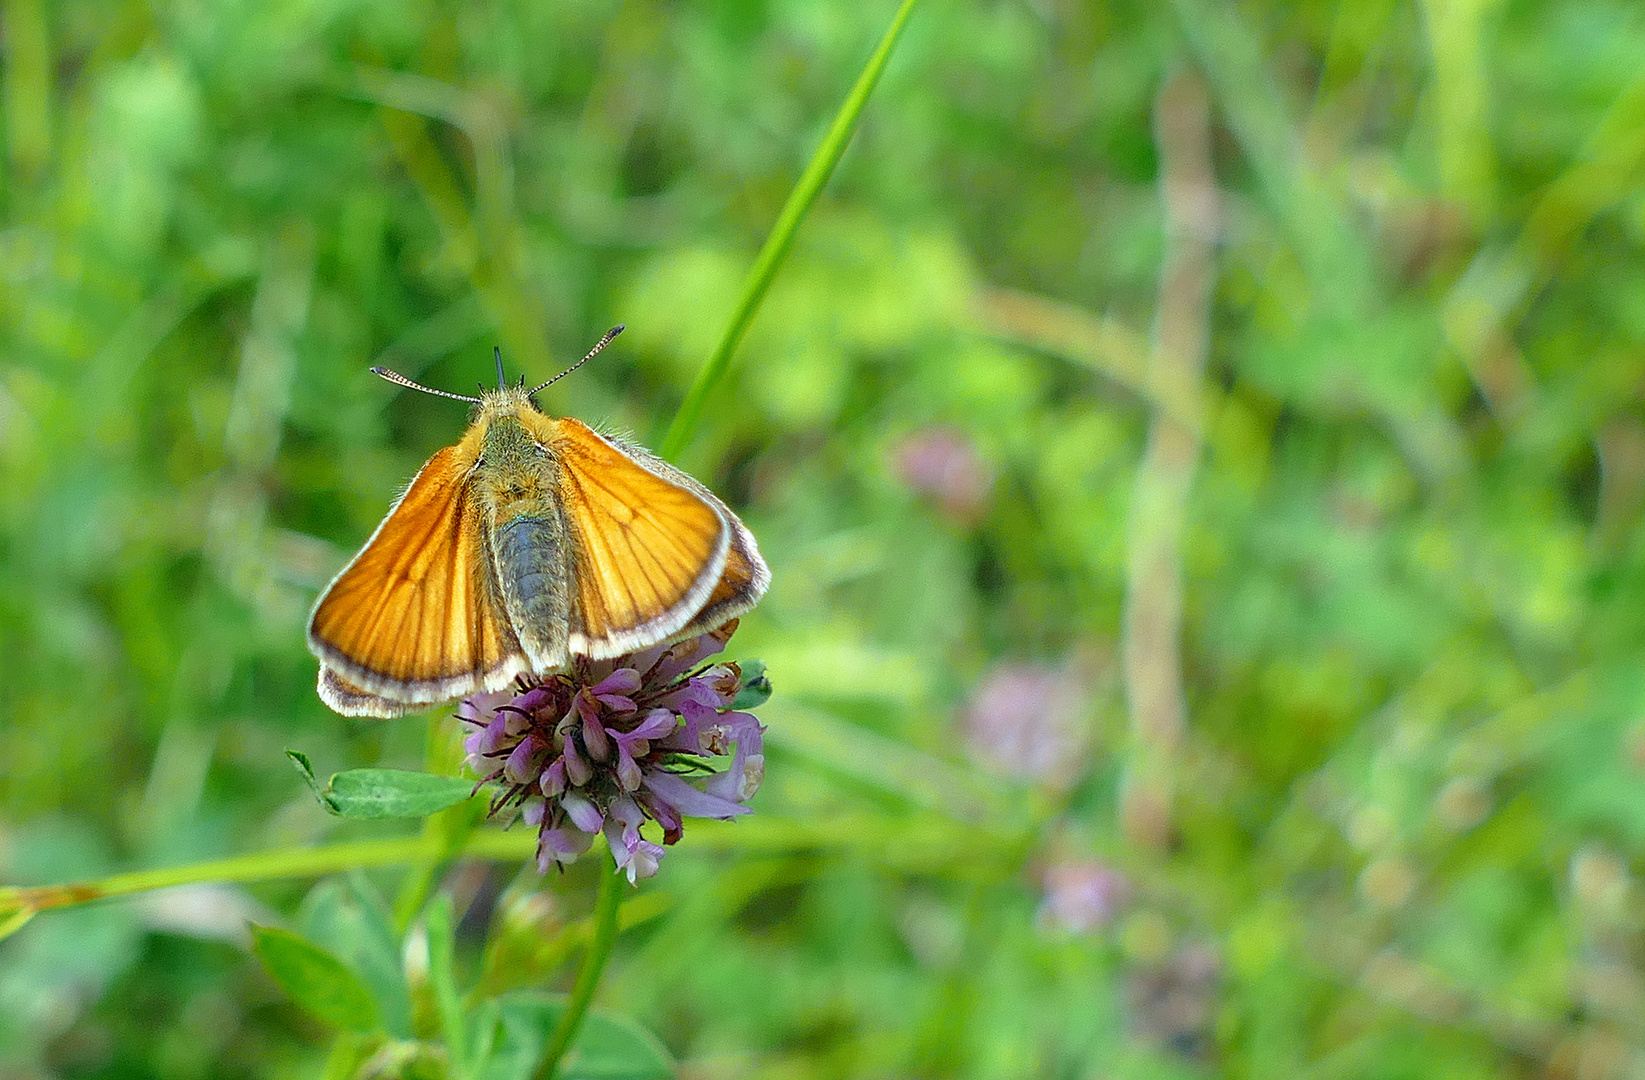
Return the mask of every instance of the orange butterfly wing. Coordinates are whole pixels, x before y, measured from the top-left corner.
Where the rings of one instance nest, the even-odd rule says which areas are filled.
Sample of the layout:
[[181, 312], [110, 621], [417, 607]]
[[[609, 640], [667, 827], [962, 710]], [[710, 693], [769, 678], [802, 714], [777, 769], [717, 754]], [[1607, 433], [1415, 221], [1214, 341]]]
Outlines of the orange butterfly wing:
[[[496, 598], [481, 511], [467, 478], [479, 448], [466, 437], [462, 443], [439, 451], [427, 462], [364, 548], [323, 593], [311, 616], [308, 637], [311, 650], [357, 695], [333, 694], [332, 706], [351, 714], [394, 715], [478, 690], [497, 688], [527, 665]], [[322, 697], [327, 685], [322, 668]]]
[[713, 499], [668, 475], [674, 471], [641, 450], [618, 446], [576, 419], [543, 419], [535, 426], [559, 465], [559, 489], [570, 541], [572, 600], [570, 651], [600, 659], [652, 646], [678, 633], [701, 611], [725, 569], [732, 532]]
[[770, 581], [770, 573], [759, 552], [753, 537], [737, 518], [721, 505], [732, 527], [732, 537], [723, 573], [702, 609], [680, 632], [682, 636], [710, 631], [753, 608], [765, 593]]

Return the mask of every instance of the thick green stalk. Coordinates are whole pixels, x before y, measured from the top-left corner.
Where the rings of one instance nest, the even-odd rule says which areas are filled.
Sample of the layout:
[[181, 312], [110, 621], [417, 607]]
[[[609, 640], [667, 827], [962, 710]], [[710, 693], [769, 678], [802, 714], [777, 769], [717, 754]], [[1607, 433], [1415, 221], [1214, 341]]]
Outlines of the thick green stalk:
[[585, 957], [566, 1008], [552, 1035], [544, 1058], [536, 1074], [537, 1080], [553, 1080], [560, 1064], [575, 1038], [586, 1015], [617, 936], [619, 911], [624, 878], [612, 864], [603, 867], [595, 909], [593, 930]]
[[[450, 854], [445, 837], [415, 836], [279, 849], [179, 866], [117, 874], [105, 878], [51, 885], [0, 887], [0, 939], [19, 928], [37, 912], [164, 888], [206, 882], [246, 882], [319, 877], [351, 869], [415, 864]], [[842, 850], [879, 864], [936, 873], [963, 864], [975, 869], [981, 858], [1005, 858], [1019, 840], [1015, 833], [990, 831], [943, 816], [929, 815], [892, 825], [879, 818], [850, 816], [824, 822], [799, 822], [777, 818], [742, 820], [734, 826], [711, 821], [694, 822], [692, 832], [694, 851], [758, 851], [770, 856], [798, 850]], [[479, 829], [465, 838], [459, 853], [482, 860], [520, 861], [533, 856], [538, 837], [529, 830]]]
[[708, 397], [726, 373], [732, 357], [788, 250], [800, 225], [841, 158], [860, 119], [863, 110], [918, 0], [905, 0], [835, 118], [827, 134], [780, 213], [749, 274], [740, 297], [720, 342], [698, 373], [659, 447], [661, 456], [673, 460], [687, 445], [699, 422]]

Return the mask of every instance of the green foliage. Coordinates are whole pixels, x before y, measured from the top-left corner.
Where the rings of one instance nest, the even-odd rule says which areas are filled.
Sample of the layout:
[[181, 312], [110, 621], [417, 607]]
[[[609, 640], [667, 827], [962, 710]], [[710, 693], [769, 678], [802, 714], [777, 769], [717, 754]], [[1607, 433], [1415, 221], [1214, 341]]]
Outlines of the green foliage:
[[[371, 1040], [338, 1041], [333, 1050], [333, 1062], [341, 1056], [359, 1068], [362, 1048], [374, 1049], [374, 1060], [393, 1063], [415, 1074], [481, 1080], [526, 1080], [539, 1074], [551, 1036], [559, 1030], [568, 1006], [564, 996], [514, 990], [491, 996], [461, 990], [451, 898], [442, 893], [422, 911], [423, 983], [436, 1017], [432, 1031], [413, 1023], [415, 1010], [403, 960], [406, 948], [389, 921], [387, 908], [368, 880], [358, 873], [316, 885], [303, 902], [305, 936], [277, 928], [254, 926], [252, 951], [290, 999], [330, 1026], [361, 1036], [379, 1033]], [[555, 1074], [573, 1080], [660, 1080], [674, 1075], [675, 1063], [657, 1038], [630, 1019], [596, 1012], [581, 1023]]]
[[307, 757], [299, 752], [287, 750], [286, 754], [307, 782], [320, 804], [329, 812], [344, 817], [370, 819], [422, 818], [458, 804], [471, 797], [475, 789], [474, 781], [456, 777], [445, 777], [418, 771], [390, 769], [354, 769], [333, 775], [323, 787], [317, 782]]
[[[664, 1080], [675, 1075], [675, 1063], [654, 1036], [625, 1018], [595, 1012], [589, 1016], [562, 1067], [563, 1075], [581, 1080]], [[481, 1076], [482, 1080], [526, 1080], [543, 1051], [546, 1033], [554, 1028], [565, 1008], [564, 999], [539, 994], [517, 993], [500, 998], [496, 1021], [499, 1027], [494, 1050]]]
[[371, 1031], [377, 1024], [377, 1014], [372, 994], [356, 975], [336, 956], [293, 933], [279, 928], [252, 926], [253, 951], [271, 976], [291, 998], [322, 1020], [344, 1030], [362, 1033]]
[[306, 898], [303, 925], [306, 938], [333, 953], [351, 968], [369, 989], [385, 1034], [398, 1039], [412, 1038], [410, 991], [402, 960], [403, 946], [392, 925], [387, 907], [369, 881], [358, 871], [342, 881], [333, 879], [321, 882]]
[[471, 1054], [478, 1046], [471, 1042], [472, 1031], [456, 986], [455, 949], [452, 902], [449, 896], [441, 894], [426, 909], [425, 931], [427, 943], [428, 979], [438, 1015], [441, 1036], [450, 1058], [452, 1074], [462, 1080], [471, 1074], [475, 1063]]

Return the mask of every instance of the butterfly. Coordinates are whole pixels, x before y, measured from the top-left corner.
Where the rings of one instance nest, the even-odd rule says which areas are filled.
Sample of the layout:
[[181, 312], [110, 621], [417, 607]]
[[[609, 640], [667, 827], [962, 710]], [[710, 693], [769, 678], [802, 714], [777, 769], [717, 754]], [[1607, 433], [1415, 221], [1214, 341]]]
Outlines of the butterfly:
[[[384, 368], [372, 371], [400, 385], [473, 404], [470, 426], [458, 442], [435, 453], [422, 467], [367, 542], [321, 594], [308, 621], [307, 644], [319, 660], [318, 696], [343, 715], [394, 717], [455, 698], [505, 688], [517, 675], [565, 669], [577, 657], [608, 659], [711, 630], [754, 607], [771, 579], [752, 534], [725, 504], [698, 481], [644, 449], [573, 419], [542, 414], [532, 397], [555, 379], [530, 390], [505, 384], [498, 351], [498, 389], [470, 397], [429, 389]], [[624, 328], [618, 326], [557, 380], [593, 357]]]

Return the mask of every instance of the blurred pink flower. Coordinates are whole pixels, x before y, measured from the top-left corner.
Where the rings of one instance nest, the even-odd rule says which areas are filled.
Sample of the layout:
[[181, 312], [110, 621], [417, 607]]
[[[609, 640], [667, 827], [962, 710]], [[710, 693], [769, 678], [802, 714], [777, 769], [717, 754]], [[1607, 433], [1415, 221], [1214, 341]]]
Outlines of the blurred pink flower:
[[962, 712], [962, 724], [973, 758], [993, 771], [1062, 787], [1072, 783], [1083, 768], [1088, 738], [1085, 721], [1088, 692], [1083, 679], [1069, 669], [1022, 663], [1005, 663], [985, 675]]
[[1043, 873], [1044, 895], [1038, 912], [1042, 923], [1071, 933], [1086, 933], [1105, 928], [1129, 901], [1132, 891], [1130, 881], [1120, 872], [1100, 861], [1087, 859], [1053, 863]]
[[944, 515], [961, 524], [974, 525], [987, 514], [995, 477], [993, 468], [982, 458], [970, 436], [962, 430], [948, 425], [919, 430], [901, 440], [893, 451], [893, 468], [900, 480], [911, 490], [934, 503]]

